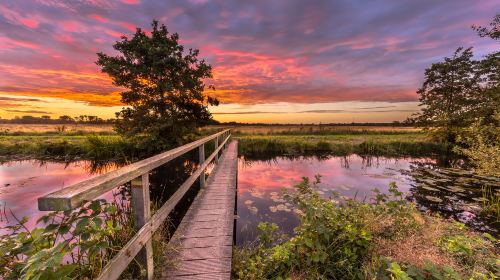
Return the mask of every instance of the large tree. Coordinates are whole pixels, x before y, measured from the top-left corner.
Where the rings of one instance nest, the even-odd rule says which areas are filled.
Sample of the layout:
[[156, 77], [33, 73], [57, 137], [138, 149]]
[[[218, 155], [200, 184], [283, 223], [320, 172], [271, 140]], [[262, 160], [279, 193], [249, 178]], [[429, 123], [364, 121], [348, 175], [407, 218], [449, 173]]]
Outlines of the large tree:
[[425, 80], [421, 88], [417, 91], [422, 109], [415, 119], [417, 123], [425, 127], [433, 130], [434, 134], [443, 140], [453, 142], [459, 127], [463, 127], [472, 122], [473, 116], [481, 105], [483, 98], [479, 88], [480, 76], [476, 70], [477, 66], [477, 62], [472, 59], [473, 55], [471, 48], [465, 49], [459, 47], [451, 58], [445, 57], [443, 62], [433, 63], [431, 67], [425, 70]]
[[112, 56], [102, 53], [98, 53], [97, 65], [101, 66], [103, 72], [111, 76], [114, 84], [125, 89], [121, 94], [121, 101], [128, 106], [117, 113], [116, 130], [126, 137], [136, 140], [140, 147], [153, 151], [170, 148], [183, 142], [185, 136], [195, 131], [197, 127], [203, 125], [212, 120], [208, 105], [218, 105], [218, 100], [210, 97], [204, 92], [206, 79], [212, 77], [212, 67], [204, 61], [198, 59], [199, 50], [190, 49], [186, 52], [183, 46], [179, 44], [179, 35], [175, 33], [169, 33], [165, 25], [159, 25], [157, 21], [153, 21], [150, 35], [138, 27], [131, 40], [124, 36], [112, 46], [120, 54], [116, 56]]
[[[465, 127], [478, 122], [482, 125], [491, 125], [498, 122], [498, 108], [500, 104], [500, 52], [496, 51], [487, 55], [481, 59], [473, 60], [472, 48], [464, 49], [459, 47], [451, 58], [446, 58], [441, 62], [435, 63], [429, 68], [425, 70], [425, 80], [422, 86], [418, 91], [422, 111], [411, 119], [418, 124], [432, 131], [439, 139], [454, 143]], [[474, 30], [482, 37], [488, 37], [496, 40], [500, 40], [500, 15], [496, 15], [489, 27], [473, 26]]]

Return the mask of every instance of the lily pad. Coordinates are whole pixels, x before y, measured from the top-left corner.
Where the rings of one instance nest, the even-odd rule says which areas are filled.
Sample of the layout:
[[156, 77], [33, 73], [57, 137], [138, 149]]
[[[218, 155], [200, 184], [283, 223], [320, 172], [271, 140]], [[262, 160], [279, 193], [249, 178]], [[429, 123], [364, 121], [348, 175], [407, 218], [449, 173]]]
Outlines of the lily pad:
[[258, 213], [258, 208], [254, 206], [252, 206], [248, 207], [248, 208], [253, 215], [254, 213], [254, 215]]
[[251, 200], [245, 200], [244, 203], [245, 205], [249, 205], [253, 204], [253, 201]]
[[462, 188], [457, 186], [451, 186], [447, 187], [448, 190], [454, 192], [465, 192], [465, 189]]
[[441, 203], [443, 200], [440, 198], [433, 196], [427, 195], [429, 196], [425, 196], [425, 198], [429, 201], [435, 202], [437, 203]]
[[435, 191], [437, 192], [440, 190], [433, 187], [423, 184], [422, 186], [421, 184], [421, 188], [431, 191]]

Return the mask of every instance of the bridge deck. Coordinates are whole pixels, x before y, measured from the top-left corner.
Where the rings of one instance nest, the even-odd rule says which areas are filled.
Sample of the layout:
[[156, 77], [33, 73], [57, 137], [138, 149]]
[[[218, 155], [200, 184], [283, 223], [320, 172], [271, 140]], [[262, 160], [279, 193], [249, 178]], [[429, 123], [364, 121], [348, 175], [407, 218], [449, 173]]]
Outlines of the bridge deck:
[[173, 257], [176, 263], [175, 268], [163, 272], [162, 279], [230, 279], [232, 252], [236, 183], [237, 179], [237, 141], [232, 141], [223, 153], [219, 161], [203, 188], [199, 192], [175, 233], [171, 241], [179, 250]]

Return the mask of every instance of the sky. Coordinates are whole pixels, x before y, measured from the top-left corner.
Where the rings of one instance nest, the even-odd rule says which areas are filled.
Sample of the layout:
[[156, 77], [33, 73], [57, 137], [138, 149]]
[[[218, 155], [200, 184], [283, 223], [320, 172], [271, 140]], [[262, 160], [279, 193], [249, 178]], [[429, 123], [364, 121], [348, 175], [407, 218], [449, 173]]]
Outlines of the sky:
[[222, 101], [220, 106], [209, 108], [217, 121], [285, 123], [376, 122], [401, 121], [419, 110], [416, 91], [423, 81], [425, 68], [453, 53], [456, 48], [474, 46], [474, 53], [478, 58], [498, 48], [498, 43], [477, 36], [470, 25], [487, 25], [500, 9], [500, 4], [497, 0], [485, 1], [456, 0], [442, 1], [417, 0], [331, 1], [258, 0], [254, 1], [190, 0], [118, 0], [114, 1], [92, 0], [1, 0], [0, 5], [0, 117], [7, 118], [23, 115], [75, 116], [84, 114], [110, 118], [124, 106], [120, 101], [120, 91], [95, 63], [97, 51], [116, 55], [111, 45], [123, 35], [131, 37], [137, 26], [149, 31], [153, 18], [166, 25], [169, 31], [179, 33], [181, 45], [200, 50], [200, 56], [212, 65], [214, 78], [206, 82], [216, 87], [214, 94]]

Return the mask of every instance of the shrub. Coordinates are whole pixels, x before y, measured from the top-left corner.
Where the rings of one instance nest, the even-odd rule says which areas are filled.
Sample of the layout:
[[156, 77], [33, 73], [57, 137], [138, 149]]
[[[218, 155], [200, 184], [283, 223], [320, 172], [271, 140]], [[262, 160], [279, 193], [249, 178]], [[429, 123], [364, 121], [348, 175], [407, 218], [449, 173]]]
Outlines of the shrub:
[[52, 212], [38, 220], [39, 227], [30, 230], [25, 226], [29, 218], [18, 219], [18, 224], [5, 227], [6, 233], [0, 237], [0, 275], [5, 279], [86, 279], [96, 277], [114, 255], [130, 238], [134, 234], [130, 218], [130, 208], [125, 204], [115, 199], [112, 203], [104, 200], [97, 200], [87, 203], [77, 211]]
[[[440, 218], [420, 214], [413, 203], [408, 203], [393, 182], [390, 186], [388, 195], [374, 189], [374, 198], [368, 203], [346, 198], [342, 199], [337, 195], [330, 199], [320, 197], [314, 190], [319, 182], [319, 175], [312, 184], [307, 177], [295, 187], [295, 191], [286, 193], [284, 197], [298, 209], [300, 224], [295, 229], [295, 236], [287, 240], [278, 234], [279, 230], [275, 224], [259, 223], [260, 236], [254, 245], [235, 249], [233, 263], [233, 277], [240, 279], [431, 279], [492, 279], [498, 272], [495, 267], [496, 256], [493, 243], [498, 241], [491, 236], [485, 234], [486, 240], [466, 230], [464, 225], [458, 223], [452, 224]], [[449, 264], [442, 265], [426, 260], [422, 263], [400, 260], [397, 253], [394, 259], [380, 247], [391, 247], [390, 251], [399, 251], [409, 248], [399, 245], [412, 244], [414, 238], [425, 243], [423, 249], [432, 248], [436, 260], [450, 260]], [[444, 231], [433, 228], [433, 221], [447, 225]], [[430, 239], [420, 237], [432, 230]], [[408, 251], [403, 254], [419, 254], [419, 251]]]

